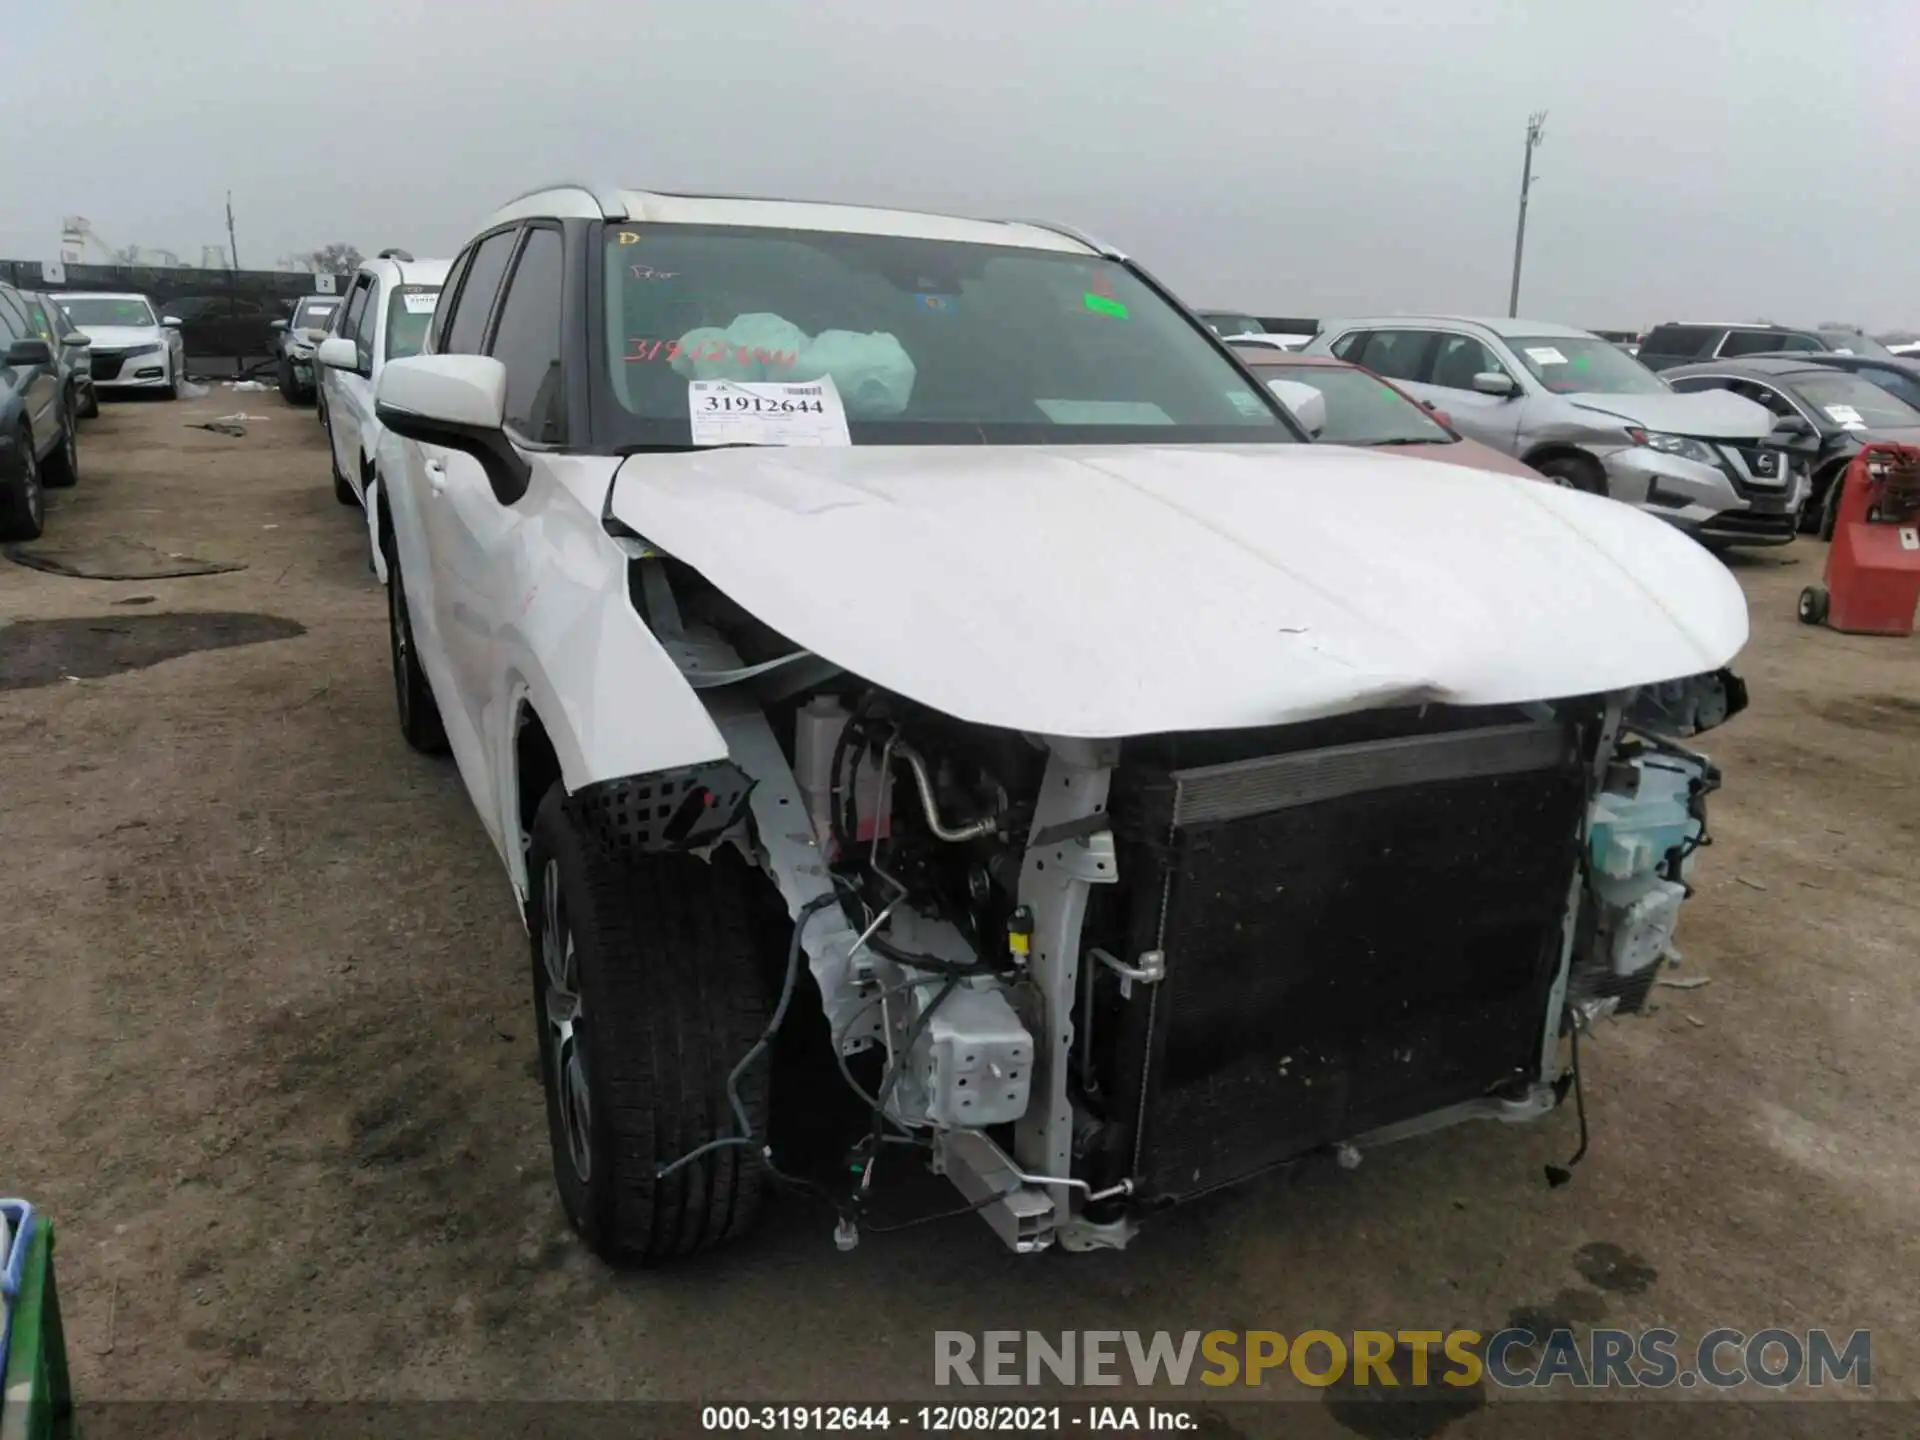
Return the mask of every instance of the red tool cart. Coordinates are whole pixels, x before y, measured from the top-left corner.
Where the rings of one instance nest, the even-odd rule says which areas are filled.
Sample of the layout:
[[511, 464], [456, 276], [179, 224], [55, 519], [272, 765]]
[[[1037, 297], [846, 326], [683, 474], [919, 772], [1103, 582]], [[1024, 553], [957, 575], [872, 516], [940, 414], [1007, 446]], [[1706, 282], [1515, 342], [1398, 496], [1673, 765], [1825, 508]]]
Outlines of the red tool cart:
[[1806, 587], [1799, 596], [1798, 617], [1804, 623], [1856, 634], [1912, 635], [1920, 596], [1920, 447], [1875, 442], [1865, 445], [1836, 482], [1841, 485], [1832, 542], [1826, 560], [1824, 585]]

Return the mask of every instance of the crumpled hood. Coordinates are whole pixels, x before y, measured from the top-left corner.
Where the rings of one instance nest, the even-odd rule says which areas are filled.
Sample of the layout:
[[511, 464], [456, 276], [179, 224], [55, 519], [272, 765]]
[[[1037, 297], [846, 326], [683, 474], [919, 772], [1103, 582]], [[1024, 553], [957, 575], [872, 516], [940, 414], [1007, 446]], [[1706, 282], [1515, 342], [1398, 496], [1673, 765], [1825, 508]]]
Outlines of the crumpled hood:
[[162, 326], [77, 326], [95, 345], [103, 349], [125, 349], [147, 344], [165, 344], [167, 331]]
[[1581, 408], [1615, 417], [1651, 431], [1693, 437], [1740, 440], [1759, 440], [1769, 435], [1776, 420], [1763, 405], [1726, 391], [1707, 391], [1690, 393], [1622, 394], [1573, 393], [1560, 397]]
[[964, 720], [1029, 731], [1091, 737], [1285, 723], [1397, 703], [1507, 704], [1610, 690], [1709, 671], [1728, 662], [1748, 638], [1746, 602], [1731, 574], [1703, 548], [1662, 522], [1604, 498], [1445, 464], [1317, 446], [1211, 446], [742, 448], [628, 457], [614, 478], [611, 513], [792, 640], [868, 680]]

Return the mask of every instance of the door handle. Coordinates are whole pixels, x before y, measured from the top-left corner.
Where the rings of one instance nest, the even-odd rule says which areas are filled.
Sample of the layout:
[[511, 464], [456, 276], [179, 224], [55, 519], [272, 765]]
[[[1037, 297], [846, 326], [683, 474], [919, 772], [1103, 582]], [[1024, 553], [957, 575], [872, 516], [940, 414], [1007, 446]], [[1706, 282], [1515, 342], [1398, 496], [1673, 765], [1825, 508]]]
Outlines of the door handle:
[[445, 462], [437, 459], [425, 461], [425, 469], [430, 487], [435, 494], [443, 493], [447, 480]]

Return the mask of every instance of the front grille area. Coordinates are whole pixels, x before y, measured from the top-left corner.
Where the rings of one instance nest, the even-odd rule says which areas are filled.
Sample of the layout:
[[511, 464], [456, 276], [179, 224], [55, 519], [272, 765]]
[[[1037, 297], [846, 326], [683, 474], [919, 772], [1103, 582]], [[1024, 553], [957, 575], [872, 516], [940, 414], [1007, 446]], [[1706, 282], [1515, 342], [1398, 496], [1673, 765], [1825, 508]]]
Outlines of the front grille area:
[[1732, 483], [1736, 493], [1749, 500], [1783, 498], [1789, 489], [1792, 474], [1786, 453], [1776, 447], [1720, 442], [1716, 448], [1722, 459], [1719, 467]]
[[113, 380], [118, 378], [126, 355], [124, 351], [105, 351], [95, 348], [90, 348], [91, 372], [96, 380]]
[[1797, 532], [1797, 517], [1792, 511], [1781, 508], [1769, 510], [1723, 511], [1701, 527], [1701, 533], [1710, 538], [1767, 540], [1782, 543], [1791, 541]]
[[1106, 998], [1094, 1035], [1106, 1027], [1111, 1122], [1101, 1139], [1095, 1183], [1133, 1174], [1145, 1199], [1176, 1199], [1228, 1183], [1330, 1143], [1463, 1100], [1520, 1090], [1537, 1073], [1548, 992], [1561, 955], [1563, 914], [1573, 876], [1585, 782], [1571, 731], [1530, 722], [1395, 738], [1179, 771], [1119, 770], [1113, 809], [1133, 901], [1129, 953], [1164, 952], [1166, 980]]

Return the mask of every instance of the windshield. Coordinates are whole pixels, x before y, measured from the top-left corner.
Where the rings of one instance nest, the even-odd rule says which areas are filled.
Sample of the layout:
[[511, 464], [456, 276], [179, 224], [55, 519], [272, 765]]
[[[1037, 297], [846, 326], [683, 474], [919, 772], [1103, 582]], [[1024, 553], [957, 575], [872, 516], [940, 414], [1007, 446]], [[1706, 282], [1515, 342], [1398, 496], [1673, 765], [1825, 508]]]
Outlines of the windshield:
[[341, 302], [336, 298], [330, 297], [323, 299], [303, 299], [296, 307], [291, 324], [292, 329], [324, 329]]
[[1215, 333], [1225, 337], [1252, 334], [1266, 334], [1266, 327], [1257, 319], [1250, 316], [1205, 312], [1201, 317]]
[[1862, 333], [1849, 331], [1822, 330], [1820, 336], [1834, 353], [1838, 353], [1880, 359], [1898, 358], [1883, 344]]
[[1255, 372], [1268, 381], [1280, 379], [1309, 386], [1321, 392], [1326, 402], [1327, 423], [1317, 439], [1322, 443], [1359, 446], [1403, 444], [1449, 444], [1457, 439], [1421, 407], [1373, 375], [1356, 367], [1323, 365], [1285, 365], [1256, 363]]
[[157, 323], [151, 307], [145, 299], [138, 297], [61, 297], [57, 302], [76, 326], [85, 327], [152, 327]]
[[629, 230], [612, 224], [606, 230], [607, 379], [622, 417], [611, 440], [622, 447], [690, 443], [691, 381], [833, 381], [854, 444], [1290, 442], [1299, 438], [1272, 401], [1178, 312], [1123, 266], [1091, 255], [908, 237], [736, 227], [658, 225]]
[[394, 288], [389, 299], [386, 340], [386, 360], [417, 355], [422, 348], [440, 291], [440, 286], [408, 284]]
[[1791, 383], [1802, 399], [1819, 410], [1831, 421], [1844, 427], [1893, 428], [1920, 427], [1920, 412], [1878, 386], [1851, 373], [1835, 371], [1795, 376]]
[[1506, 344], [1537, 380], [1553, 393], [1650, 394], [1667, 392], [1670, 387], [1653, 372], [1611, 342], [1592, 336], [1506, 339]]

